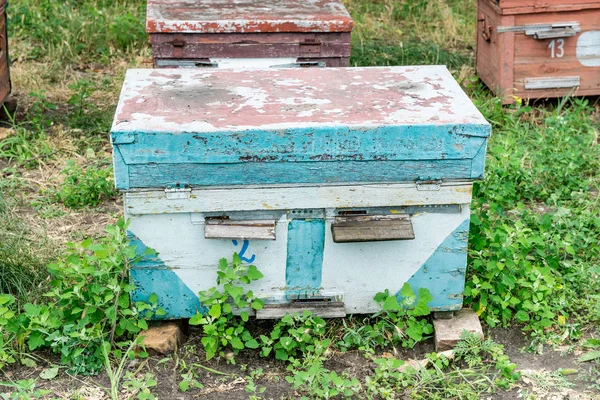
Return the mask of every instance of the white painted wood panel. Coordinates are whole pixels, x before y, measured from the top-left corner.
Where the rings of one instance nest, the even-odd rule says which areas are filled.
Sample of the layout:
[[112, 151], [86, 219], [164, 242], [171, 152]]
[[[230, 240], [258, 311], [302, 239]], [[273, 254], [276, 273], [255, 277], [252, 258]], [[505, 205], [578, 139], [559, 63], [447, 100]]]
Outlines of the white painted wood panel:
[[330, 208], [351, 208], [426, 205], [471, 204], [472, 184], [451, 182], [440, 185], [439, 190], [430, 190], [425, 186], [419, 188], [413, 183], [399, 184], [333, 186], [248, 187], [234, 187], [211, 189], [196, 188], [191, 191], [189, 199], [167, 199], [164, 190], [132, 190], [124, 194], [124, 204], [127, 215], [136, 215], [170, 213], [186, 213], [236, 211]]
[[415, 234], [415, 240], [365, 243], [334, 243], [330, 227], [326, 230], [325, 248], [323, 264], [322, 285], [326, 290], [344, 293], [347, 314], [358, 313], [370, 313], [380, 311], [373, 299], [375, 293], [389, 289], [391, 294], [398, 292], [402, 287], [423, 265], [433, 254], [451, 233], [470, 217], [470, 205], [464, 205], [460, 213], [446, 214], [425, 213], [411, 217]]

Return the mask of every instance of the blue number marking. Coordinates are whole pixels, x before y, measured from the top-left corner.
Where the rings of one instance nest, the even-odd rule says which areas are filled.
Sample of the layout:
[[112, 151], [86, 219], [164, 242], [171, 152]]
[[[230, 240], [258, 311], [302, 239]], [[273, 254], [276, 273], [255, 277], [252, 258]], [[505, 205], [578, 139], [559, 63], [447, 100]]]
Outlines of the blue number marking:
[[[245, 254], [248, 249], [249, 245], [249, 241], [248, 240], [244, 240], [243, 242], [241, 251], [238, 254], [241, 260], [248, 263], [253, 263], [256, 258], [256, 255], [254, 254], [249, 258], [245, 257]], [[234, 246], [238, 246], [238, 241], [236, 240], [232, 240]]]

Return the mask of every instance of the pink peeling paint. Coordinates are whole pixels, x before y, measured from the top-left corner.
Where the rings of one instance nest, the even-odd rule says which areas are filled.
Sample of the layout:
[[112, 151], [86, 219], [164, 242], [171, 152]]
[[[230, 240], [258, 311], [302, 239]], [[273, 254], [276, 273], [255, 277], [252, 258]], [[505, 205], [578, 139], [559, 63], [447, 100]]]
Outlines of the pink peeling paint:
[[352, 20], [341, 0], [148, 0], [146, 29], [150, 33], [263, 33], [286, 32], [350, 32], [354, 26]]
[[127, 74], [112, 131], [148, 131], [193, 132], [225, 131], [268, 128], [279, 129], [327, 126], [376, 126], [402, 124], [461, 124], [486, 122], [444, 66], [410, 67], [344, 68], [237, 70], [130, 70]]

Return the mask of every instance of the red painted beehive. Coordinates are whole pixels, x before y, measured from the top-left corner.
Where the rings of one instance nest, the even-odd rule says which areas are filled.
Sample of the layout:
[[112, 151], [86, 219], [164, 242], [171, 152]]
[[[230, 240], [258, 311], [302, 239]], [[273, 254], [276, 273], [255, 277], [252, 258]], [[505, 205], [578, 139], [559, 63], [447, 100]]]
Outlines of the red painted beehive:
[[6, 0], [0, 0], [0, 105], [4, 103], [11, 91], [11, 84], [9, 70], [8, 46], [7, 31], [7, 20], [5, 6], [6, 8]]
[[249, 65], [266, 66], [296, 64], [300, 65], [323, 64], [332, 67], [348, 66], [350, 54], [350, 37], [354, 22], [340, 0], [148, 0], [146, 29], [149, 35], [156, 67], [189, 67], [200, 66], [217, 67], [229, 65]]
[[526, 98], [539, 98], [560, 97], [568, 95], [600, 95], [600, 0], [478, 0], [477, 51], [477, 74], [493, 92], [501, 96], [505, 104], [513, 102], [515, 97]]

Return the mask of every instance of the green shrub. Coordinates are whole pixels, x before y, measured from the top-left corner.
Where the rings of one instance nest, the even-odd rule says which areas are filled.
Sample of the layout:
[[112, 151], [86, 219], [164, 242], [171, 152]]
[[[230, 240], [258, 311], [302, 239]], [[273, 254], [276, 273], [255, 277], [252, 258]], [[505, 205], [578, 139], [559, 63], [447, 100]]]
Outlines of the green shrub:
[[64, 255], [58, 262], [47, 266], [52, 277], [51, 288], [44, 296], [44, 301], [36, 304], [29, 303], [24, 305], [23, 312], [11, 319], [5, 327], [7, 334], [13, 337], [13, 341], [17, 343], [26, 342], [30, 352], [42, 348], [48, 348], [61, 356], [61, 361], [69, 366], [72, 373], [93, 374], [99, 372], [104, 366], [103, 344], [107, 342], [112, 343], [118, 338], [124, 340], [131, 339], [143, 329], [147, 329], [146, 318], [154, 311], [158, 314], [164, 314], [162, 310], [156, 308], [156, 294], [151, 300], [152, 305], [140, 302], [132, 304], [130, 300], [130, 293], [135, 287], [129, 283], [128, 273], [131, 260], [136, 259], [135, 247], [129, 245], [126, 236], [126, 225], [122, 220], [116, 225], [106, 227], [107, 236], [95, 243], [89, 239], [77, 244], [70, 243]]
[[600, 320], [597, 291], [591, 283], [600, 272], [600, 228], [599, 205], [590, 189], [599, 186], [600, 146], [594, 145], [594, 123], [590, 116], [591, 109], [586, 100], [571, 100], [568, 107], [559, 106], [553, 110], [518, 107], [508, 114], [494, 107], [488, 116], [494, 123], [495, 130], [489, 146], [486, 180], [475, 185], [470, 240], [470, 273], [465, 292], [466, 300], [491, 326], [506, 325], [515, 319], [537, 335], [543, 335], [556, 329], [567, 333], [569, 315], [582, 323]]
[[[223, 289], [213, 287], [199, 293], [200, 302], [207, 310], [205, 314], [199, 312], [189, 320], [190, 325], [202, 325], [204, 336], [201, 341], [206, 353], [207, 361], [218, 354], [223, 357], [225, 356], [224, 348], [230, 347], [236, 355], [245, 348], [257, 349], [260, 345], [252, 336], [245, 325], [249, 318], [248, 309], [259, 310], [264, 306], [262, 300], [256, 298], [251, 290], [245, 290], [244, 286], [263, 277], [262, 273], [253, 265], [244, 265], [238, 254], [234, 254], [232, 262], [228, 263], [227, 259], [221, 259], [217, 271], [217, 285]], [[241, 311], [239, 317], [234, 315], [234, 308]], [[227, 361], [234, 362], [233, 358]]]
[[72, 161], [68, 161], [66, 167], [62, 172], [64, 177], [64, 181], [54, 194], [55, 199], [70, 208], [77, 209], [96, 206], [106, 199], [114, 198], [117, 194], [114, 185], [112, 175], [112, 168], [103, 168], [99, 165], [91, 165], [83, 169]]

